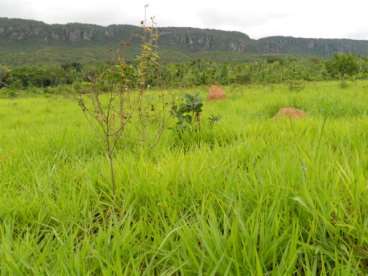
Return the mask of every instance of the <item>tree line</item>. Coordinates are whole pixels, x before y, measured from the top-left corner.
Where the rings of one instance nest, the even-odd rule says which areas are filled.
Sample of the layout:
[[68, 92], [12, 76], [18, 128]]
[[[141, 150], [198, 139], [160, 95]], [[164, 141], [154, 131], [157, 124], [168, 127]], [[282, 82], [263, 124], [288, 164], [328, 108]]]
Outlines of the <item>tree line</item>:
[[[186, 87], [202, 85], [217, 84], [225, 85], [230, 84], [273, 83], [296, 80], [307, 81], [316, 81], [352, 78], [363, 79], [368, 77], [368, 58], [356, 56], [351, 54], [337, 54], [329, 59], [307, 58], [292, 58], [270, 57], [247, 63], [222, 63], [203, 60], [199, 59], [184, 63], [166, 64], [161, 64], [158, 69], [150, 75], [147, 81], [147, 85], [153, 87]], [[82, 83], [88, 83], [92, 75], [106, 67], [115, 66], [114, 64], [107, 64], [83, 66], [82, 64], [74, 62], [56, 66], [24, 66], [11, 68], [0, 65], [0, 88], [26, 89], [32, 87], [43, 88]], [[133, 90], [139, 83], [139, 68], [136, 62], [128, 62], [124, 69], [130, 85]]]

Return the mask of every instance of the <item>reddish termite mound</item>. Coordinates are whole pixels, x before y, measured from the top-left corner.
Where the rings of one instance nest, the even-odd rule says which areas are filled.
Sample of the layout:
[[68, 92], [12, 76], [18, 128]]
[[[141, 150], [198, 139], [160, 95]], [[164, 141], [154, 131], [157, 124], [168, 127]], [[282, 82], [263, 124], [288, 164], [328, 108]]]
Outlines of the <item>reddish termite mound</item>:
[[209, 101], [225, 99], [226, 97], [224, 90], [222, 87], [216, 85], [212, 85], [209, 89], [208, 95], [208, 99]]
[[283, 118], [298, 119], [303, 118], [308, 115], [302, 110], [296, 109], [297, 108], [288, 107], [284, 107], [286, 108], [281, 108], [275, 116], [275, 118]]

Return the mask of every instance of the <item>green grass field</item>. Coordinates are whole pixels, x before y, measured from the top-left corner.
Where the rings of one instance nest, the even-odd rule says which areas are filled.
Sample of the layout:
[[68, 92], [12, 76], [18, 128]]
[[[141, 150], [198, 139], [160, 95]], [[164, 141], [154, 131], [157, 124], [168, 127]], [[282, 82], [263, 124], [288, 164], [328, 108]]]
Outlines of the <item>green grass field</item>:
[[[308, 83], [302, 92], [289, 91], [286, 85], [225, 87], [229, 99], [219, 102], [205, 102], [204, 117], [214, 114], [222, 117], [215, 129], [203, 128], [200, 139], [179, 144], [172, 129], [167, 130], [154, 150], [138, 150], [129, 131], [116, 154], [116, 162], [118, 185], [116, 199], [112, 199], [108, 167], [99, 135], [94, 126], [87, 123], [76, 102], [69, 98], [59, 96], [0, 99], [0, 275], [268, 275], [362, 275], [368, 272], [368, 82], [354, 82], [344, 90], [336, 82]], [[308, 117], [299, 120], [272, 119], [279, 107], [292, 106], [308, 111]], [[173, 92], [200, 91], [205, 99], [205, 88], [173, 91]]]

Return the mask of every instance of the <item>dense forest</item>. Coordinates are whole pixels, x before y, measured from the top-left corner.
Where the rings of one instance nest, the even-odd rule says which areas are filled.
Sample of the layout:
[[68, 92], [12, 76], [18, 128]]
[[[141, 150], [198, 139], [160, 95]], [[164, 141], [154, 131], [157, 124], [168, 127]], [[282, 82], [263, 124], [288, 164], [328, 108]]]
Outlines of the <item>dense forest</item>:
[[[216, 83], [221, 85], [234, 84], [267, 83], [278, 83], [288, 81], [316, 81], [338, 79], [364, 79], [368, 77], [368, 59], [348, 54], [338, 54], [331, 58], [324, 60], [313, 58], [281, 58], [271, 57], [247, 63], [222, 63], [199, 59], [190, 62], [180, 63], [161, 64], [155, 74], [147, 81], [151, 87], [187, 87], [199, 85], [207, 85]], [[26, 91], [41, 93], [51, 87], [72, 84], [76, 87], [88, 86], [91, 77], [100, 71], [117, 65], [113, 64], [85, 65], [76, 62], [59, 65], [37, 66], [20, 66], [14, 67], [0, 66], [0, 87], [10, 90], [16, 90], [34, 88]], [[130, 62], [124, 71], [133, 90], [138, 82], [138, 71], [137, 62]]]

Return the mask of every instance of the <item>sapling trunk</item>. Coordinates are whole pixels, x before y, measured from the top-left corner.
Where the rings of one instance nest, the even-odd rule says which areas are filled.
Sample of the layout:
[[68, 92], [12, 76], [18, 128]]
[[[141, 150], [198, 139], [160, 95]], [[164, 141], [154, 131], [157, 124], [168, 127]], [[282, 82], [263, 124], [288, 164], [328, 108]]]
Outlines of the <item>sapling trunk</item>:
[[[117, 190], [114, 156], [118, 143], [123, 137], [125, 128], [134, 111], [129, 102], [130, 93], [128, 91], [130, 87], [126, 71], [127, 65], [120, 55], [116, 66], [105, 68], [100, 74], [92, 75], [91, 80], [93, 88], [91, 92], [89, 105], [85, 103], [87, 98], [80, 94], [79, 104], [83, 112], [90, 115], [97, 123], [101, 127], [102, 131], [105, 153], [108, 160], [108, 164], [110, 172], [112, 193], [115, 198]], [[138, 84], [140, 89], [139, 91], [137, 107], [138, 122], [135, 122], [135, 127], [140, 130], [140, 134], [143, 142], [146, 140], [149, 116], [144, 103], [145, 91], [149, 85], [153, 75], [157, 73], [158, 62], [159, 58], [157, 51], [158, 31], [154, 28], [154, 23], [152, 20], [152, 27], [142, 26], [144, 31], [143, 42], [140, 55], [138, 57], [139, 61], [137, 67], [139, 74]], [[158, 132], [157, 139], [159, 139], [164, 126], [160, 125]], [[105, 105], [105, 96], [109, 96]]]
[[109, 163], [112, 189], [113, 196], [117, 195], [116, 194], [116, 185], [115, 172], [113, 156], [114, 151], [110, 140], [109, 133], [106, 137], [107, 151], [107, 155]]

